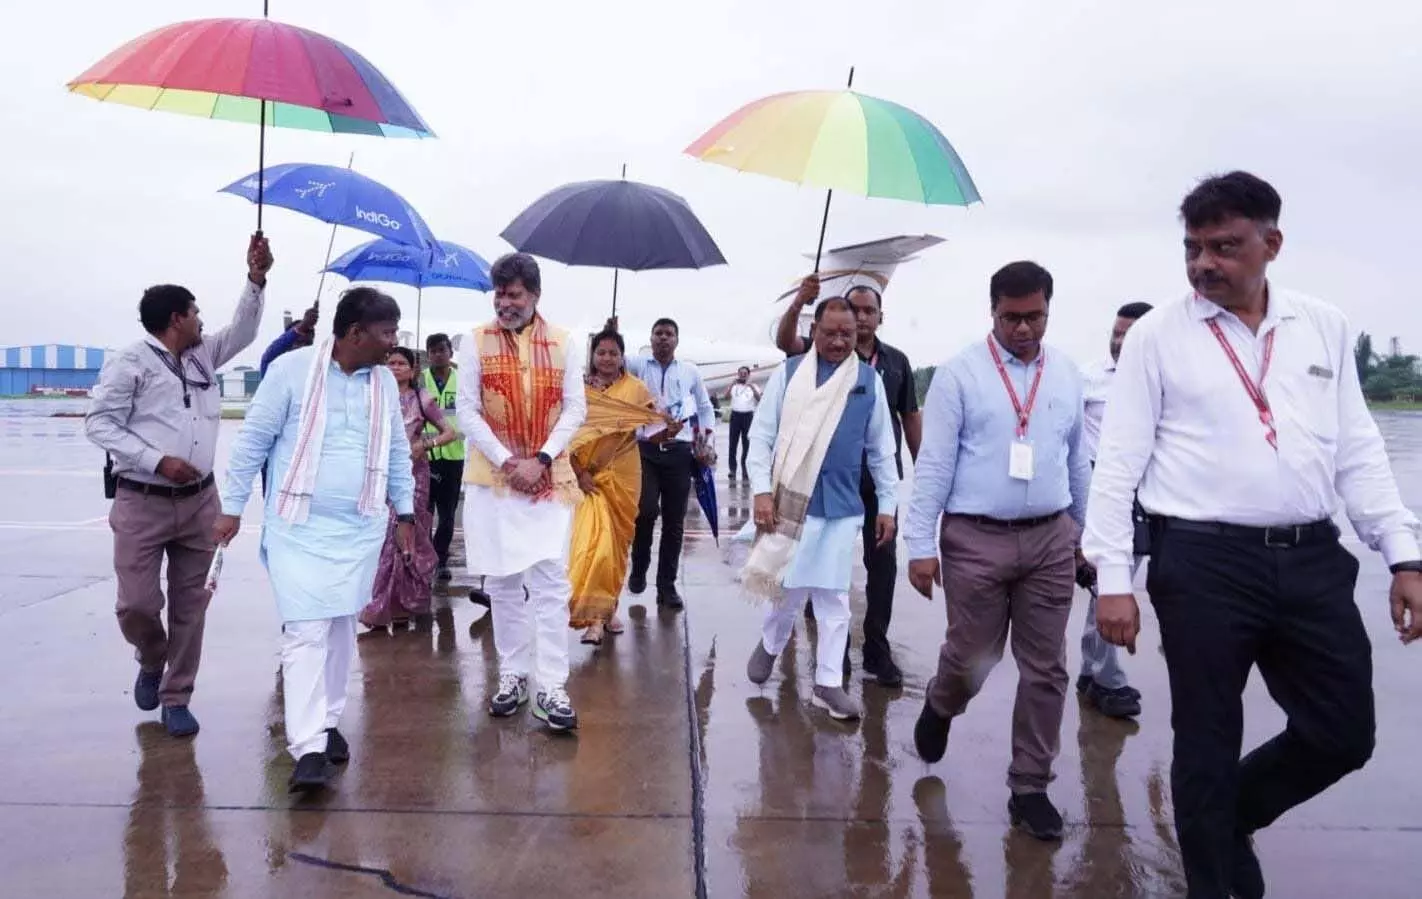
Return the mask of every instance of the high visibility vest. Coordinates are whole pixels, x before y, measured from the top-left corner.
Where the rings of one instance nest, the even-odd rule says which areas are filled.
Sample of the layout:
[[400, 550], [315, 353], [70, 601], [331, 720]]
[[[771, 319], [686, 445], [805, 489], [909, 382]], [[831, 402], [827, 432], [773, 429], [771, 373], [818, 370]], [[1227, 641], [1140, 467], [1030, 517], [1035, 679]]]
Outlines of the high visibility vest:
[[[457, 431], [458, 427], [455, 419], [458, 372], [451, 365], [450, 373], [442, 391], [437, 386], [432, 372], [426, 368], [423, 374], [425, 390], [436, 399], [439, 406], [444, 413], [451, 427]], [[466, 456], [465, 444], [463, 438], [429, 451], [430, 460], [464, 461]], [[424, 433], [433, 436], [438, 435], [438, 429], [431, 424], [426, 424]]]

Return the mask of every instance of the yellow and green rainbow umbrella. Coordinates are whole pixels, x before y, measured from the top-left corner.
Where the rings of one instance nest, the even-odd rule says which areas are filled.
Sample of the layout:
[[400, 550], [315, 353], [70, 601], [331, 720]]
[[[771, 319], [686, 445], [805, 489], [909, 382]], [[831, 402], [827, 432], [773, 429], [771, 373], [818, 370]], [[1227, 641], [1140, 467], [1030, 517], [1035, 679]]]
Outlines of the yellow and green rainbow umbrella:
[[685, 149], [687, 154], [706, 162], [809, 186], [845, 191], [870, 197], [908, 200], [933, 205], [969, 205], [982, 199], [964, 163], [942, 132], [924, 117], [902, 105], [849, 90], [813, 90], [775, 94], [750, 103], [723, 119]]

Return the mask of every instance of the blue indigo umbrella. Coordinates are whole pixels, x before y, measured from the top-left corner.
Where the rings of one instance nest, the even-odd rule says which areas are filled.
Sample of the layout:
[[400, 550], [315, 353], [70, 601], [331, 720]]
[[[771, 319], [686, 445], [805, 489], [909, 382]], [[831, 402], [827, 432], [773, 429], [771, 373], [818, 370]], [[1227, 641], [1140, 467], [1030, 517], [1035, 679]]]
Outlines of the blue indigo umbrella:
[[590, 181], [566, 184], [544, 195], [516, 217], [500, 235], [519, 251], [575, 266], [614, 268], [613, 311], [616, 315], [617, 270], [694, 269], [727, 263], [723, 255], [683, 198], [667, 190], [625, 179]]
[[318, 164], [290, 163], [266, 168], [262, 181], [255, 172], [221, 190], [254, 202], [258, 201], [260, 184], [262, 202], [296, 211], [330, 224], [351, 227], [400, 244], [427, 248], [435, 242], [430, 230], [418, 212], [398, 193], [382, 184], [351, 169]]
[[418, 344], [422, 311], [422, 292], [425, 287], [447, 287], [488, 292], [493, 288], [489, 263], [472, 250], [452, 242], [433, 240], [429, 249], [403, 245], [387, 240], [371, 241], [353, 248], [331, 263], [324, 271], [340, 275], [351, 281], [374, 281], [407, 285], [417, 288], [417, 308], [416, 339]]
[[714, 470], [698, 460], [693, 460], [692, 480], [698, 502], [710, 526], [714, 540], [719, 546], [719, 511], [716, 491]]

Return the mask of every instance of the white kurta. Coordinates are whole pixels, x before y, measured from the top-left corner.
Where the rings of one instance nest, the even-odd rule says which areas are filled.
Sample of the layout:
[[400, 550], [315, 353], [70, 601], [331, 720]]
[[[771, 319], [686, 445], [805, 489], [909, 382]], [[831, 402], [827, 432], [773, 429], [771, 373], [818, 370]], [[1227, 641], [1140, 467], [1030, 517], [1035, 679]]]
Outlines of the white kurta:
[[398, 514], [413, 513], [414, 486], [408, 445], [395, 381], [386, 366], [374, 366], [346, 374], [332, 361], [327, 381], [325, 430], [308, 518], [301, 525], [284, 521], [276, 512], [278, 494], [296, 451], [306, 379], [316, 347], [305, 347], [273, 361], [249, 407], [231, 452], [223, 498], [223, 513], [240, 516], [249, 500], [255, 475], [265, 461], [269, 477], [261, 542], [261, 557], [268, 570], [282, 621], [308, 621], [354, 615], [369, 601], [388, 525], [388, 514], [364, 515], [357, 509], [367, 467], [366, 447], [370, 439], [370, 379], [379, 380], [390, 430], [388, 497]]
[[[491, 487], [465, 484], [463, 522], [466, 545], [466, 563], [469, 571], [490, 577], [502, 577], [524, 572], [540, 562], [566, 560], [571, 534], [573, 508], [555, 500], [532, 502], [528, 497], [511, 492], [500, 495]], [[462, 340], [456, 361], [460, 371], [456, 402], [458, 424], [471, 446], [498, 468], [513, 455], [500, 442], [482, 415], [481, 364], [476, 340]], [[569, 333], [566, 343], [562, 411], [541, 451], [552, 457], [560, 456], [587, 415], [583, 376], [586, 366], [586, 340], [582, 335]]]

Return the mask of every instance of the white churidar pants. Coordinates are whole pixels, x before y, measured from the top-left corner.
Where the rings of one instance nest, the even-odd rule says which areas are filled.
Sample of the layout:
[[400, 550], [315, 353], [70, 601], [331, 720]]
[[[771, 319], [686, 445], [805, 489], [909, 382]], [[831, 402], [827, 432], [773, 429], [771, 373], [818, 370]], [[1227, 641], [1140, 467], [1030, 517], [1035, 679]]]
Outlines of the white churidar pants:
[[787, 588], [784, 600], [772, 606], [765, 616], [762, 632], [763, 648], [773, 656], [779, 656], [792, 636], [796, 620], [801, 616], [806, 601], [812, 602], [818, 636], [816, 656], [815, 685], [830, 687], [843, 687], [843, 657], [849, 636], [851, 621], [848, 592], [813, 588]]
[[356, 645], [356, 615], [334, 618], [284, 622], [281, 643], [285, 723], [289, 752], [295, 760], [309, 753], [326, 751], [327, 741], [326, 730], [337, 726], [346, 704], [351, 664]]
[[553, 561], [539, 561], [522, 573], [502, 577], [488, 576], [485, 580], [485, 591], [490, 597], [495, 641], [501, 675], [534, 676], [539, 688], [546, 690], [565, 686], [569, 673], [569, 606], [571, 591], [565, 559]]

